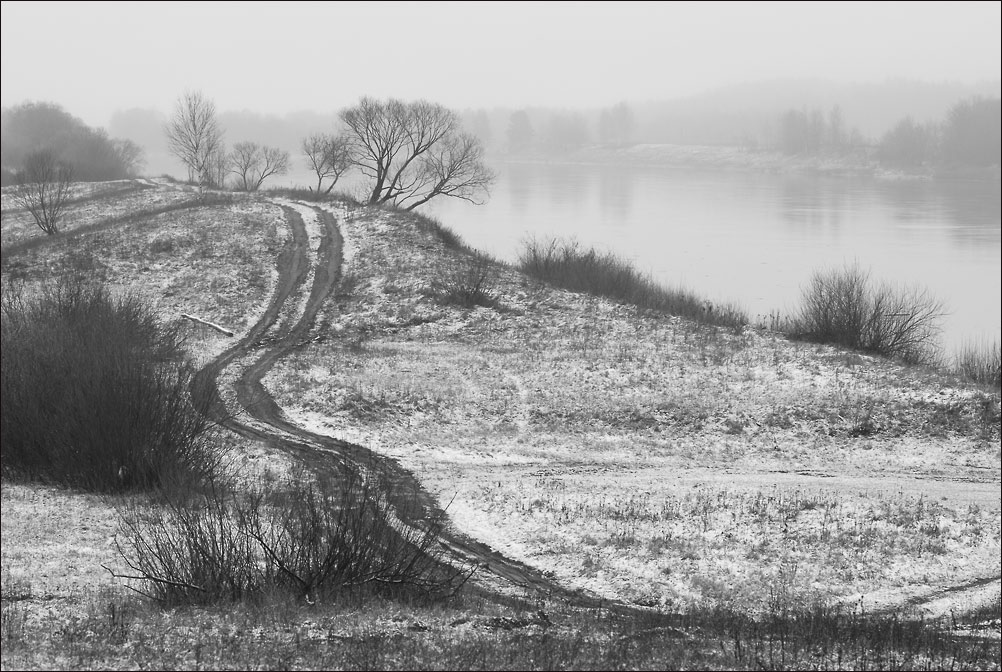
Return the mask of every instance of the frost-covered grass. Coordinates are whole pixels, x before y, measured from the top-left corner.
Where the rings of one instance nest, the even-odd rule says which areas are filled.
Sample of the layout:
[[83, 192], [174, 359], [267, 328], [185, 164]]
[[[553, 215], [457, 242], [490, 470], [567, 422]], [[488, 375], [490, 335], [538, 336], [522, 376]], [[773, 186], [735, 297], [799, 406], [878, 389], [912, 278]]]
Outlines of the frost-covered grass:
[[[740, 333], [540, 285], [502, 266], [494, 267], [497, 308], [464, 308], [441, 302], [431, 289], [465, 258], [392, 214], [365, 210], [342, 227], [354, 251], [341, 291], [311, 343], [292, 355], [264, 381], [291, 417], [315, 430], [369, 446], [403, 461], [449, 508], [455, 526], [567, 583], [605, 595], [653, 605], [740, 604], [754, 610], [767, 605], [777, 566], [797, 566], [790, 588], [804, 601], [818, 595], [834, 603], [863, 596], [866, 604], [889, 604], [992, 574], [999, 557], [999, 396], [961, 383], [945, 374], [820, 345], [794, 343], [769, 330], [746, 328]], [[646, 510], [665, 506], [683, 511], [674, 519], [652, 519]], [[884, 522], [886, 508], [925, 511], [918, 518], [895, 514]]]
[[[194, 194], [168, 187], [128, 193], [120, 198], [88, 203], [89, 210], [77, 220], [82, 225], [121, 218], [116, 226], [66, 240], [71, 227], [41, 247], [27, 250], [4, 262], [4, 277], [24, 282], [27, 288], [52, 277], [71, 276], [102, 281], [110, 287], [137, 292], [149, 299], [166, 318], [173, 319], [185, 312], [231, 329], [239, 334], [255, 322], [266, 305], [277, 274], [274, 261], [282, 245], [287, 227], [282, 211], [277, 205], [248, 198], [226, 199], [210, 196], [208, 201], [197, 204]], [[219, 350], [231, 341], [210, 330], [192, 326], [199, 356]], [[21, 230], [19, 218], [5, 216], [2, 232], [6, 246], [9, 232]], [[183, 206], [160, 214], [143, 215], [165, 204]]]
[[[639, 616], [583, 609], [507, 586], [502, 596], [480, 592], [496, 586], [485, 573], [449, 602], [399, 604], [369, 596], [313, 605], [272, 596], [236, 605], [165, 610], [128, 592], [102, 565], [126, 572], [114, 549], [117, 515], [112, 501], [46, 487], [3, 484], [2, 654], [4, 667], [518, 669], [927, 667], [998, 668], [999, 395], [939, 373], [819, 345], [789, 342], [772, 331], [748, 328], [739, 333], [545, 286], [503, 265], [489, 265], [497, 306], [466, 308], [442, 299], [442, 284], [471, 258], [401, 213], [360, 209], [338, 217], [345, 236], [343, 280], [304, 345], [264, 380], [293, 422], [357, 442], [399, 459], [445, 505], [454, 527], [542, 570], [563, 584], [635, 604]], [[167, 313], [188, 312], [242, 332], [260, 316], [275, 284], [275, 260], [290, 231], [279, 207], [257, 197], [121, 223], [122, 227], [16, 255], [17, 270], [29, 283], [46, 274], [99, 274], [113, 284], [153, 294]], [[251, 441], [220, 430], [236, 479], [277, 481], [292, 472], [288, 460]], [[233, 343], [211, 332], [200, 334], [199, 351], [205, 358]]]
[[[967, 616], [921, 622], [861, 611], [856, 605], [800, 607], [787, 589], [799, 570], [789, 563], [778, 567], [765, 614], [757, 619], [730, 607], [690, 606], [669, 612], [645, 611], [625, 617], [606, 610], [577, 610], [555, 600], [510, 598], [501, 603], [469, 591], [443, 604], [389, 602], [365, 594], [312, 604], [276, 596], [223, 606], [164, 609], [131, 592], [100, 566], [104, 563], [118, 570], [112, 539], [116, 529], [115, 507], [99, 498], [50, 488], [2, 485], [4, 533], [0, 641], [4, 667], [23, 669], [586, 669], [882, 669], [996, 669], [1000, 663], [998, 641], [976, 635], [999, 626], [998, 600]], [[797, 508], [811, 500], [803, 498], [790, 502]]]

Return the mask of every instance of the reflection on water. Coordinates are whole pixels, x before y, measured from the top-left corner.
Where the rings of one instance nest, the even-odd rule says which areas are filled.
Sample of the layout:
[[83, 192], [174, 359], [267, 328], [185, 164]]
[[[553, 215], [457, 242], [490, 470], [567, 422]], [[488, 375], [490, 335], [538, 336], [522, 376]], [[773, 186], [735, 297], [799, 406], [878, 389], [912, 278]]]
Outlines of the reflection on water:
[[816, 228], [827, 227], [838, 229], [846, 212], [849, 190], [845, 182], [837, 182], [829, 184], [807, 177], [798, 176], [782, 178], [780, 197], [779, 201], [783, 219], [793, 225], [805, 225]]
[[752, 316], [795, 307], [801, 288], [813, 271], [855, 261], [872, 272], [874, 278], [925, 286], [947, 303], [951, 313], [945, 325], [944, 345], [950, 347], [969, 337], [1000, 337], [1000, 273], [1000, 193], [999, 182], [841, 179], [809, 176], [765, 175], [672, 168], [538, 164], [503, 164], [489, 204], [478, 207], [451, 199], [435, 201], [424, 209], [455, 229], [473, 246], [512, 260], [525, 237], [574, 237], [584, 243], [616, 251], [666, 284], [684, 284], [713, 300], [739, 302]]

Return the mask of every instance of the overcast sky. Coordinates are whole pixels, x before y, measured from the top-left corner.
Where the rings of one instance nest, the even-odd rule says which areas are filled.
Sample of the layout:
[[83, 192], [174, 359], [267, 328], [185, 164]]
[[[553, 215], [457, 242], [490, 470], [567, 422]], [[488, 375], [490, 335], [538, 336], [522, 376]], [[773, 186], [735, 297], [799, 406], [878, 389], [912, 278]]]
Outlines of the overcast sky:
[[136, 107], [169, 110], [184, 89], [201, 89], [220, 109], [280, 113], [303, 109], [330, 113], [365, 96], [431, 99], [455, 108], [545, 106], [589, 107], [683, 96], [734, 83], [791, 77], [819, 77], [849, 82], [881, 81], [889, 77], [970, 83], [1000, 80], [1002, 2], [903, 2], [575, 3], [373, 2], [299, 3], [9, 2], [2, 2], [2, 106], [7, 107], [28, 100], [56, 102], [91, 125], [106, 125], [113, 111]]

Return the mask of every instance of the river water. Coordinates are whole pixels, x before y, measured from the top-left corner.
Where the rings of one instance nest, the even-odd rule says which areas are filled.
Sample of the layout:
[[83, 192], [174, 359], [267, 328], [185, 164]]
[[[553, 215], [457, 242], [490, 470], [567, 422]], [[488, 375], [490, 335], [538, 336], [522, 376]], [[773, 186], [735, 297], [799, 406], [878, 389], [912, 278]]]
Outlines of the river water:
[[1000, 339], [1002, 256], [1000, 249], [1000, 185], [998, 180], [894, 180], [770, 174], [671, 167], [507, 163], [496, 166], [499, 175], [488, 204], [479, 206], [441, 197], [421, 209], [459, 233], [472, 246], [508, 260], [515, 260], [524, 239], [553, 237], [570, 238], [622, 255], [666, 285], [683, 285], [714, 302], [731, 301], [743, 307], [753, 319], [777, 311], [792, 312], [798, 304], [801, 290], [814, 271], [856, 262], [876, 280], [926, 288], [947, 306], [941, 343], [948, 353], [967, 341]]

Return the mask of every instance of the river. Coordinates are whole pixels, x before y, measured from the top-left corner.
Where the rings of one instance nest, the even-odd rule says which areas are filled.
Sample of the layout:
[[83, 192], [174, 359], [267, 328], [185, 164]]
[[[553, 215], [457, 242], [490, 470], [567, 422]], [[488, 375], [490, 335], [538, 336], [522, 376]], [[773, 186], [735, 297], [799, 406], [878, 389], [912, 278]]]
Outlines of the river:
[[1000, 249], [1000, 184], [998, 180], [896, 180], [772, 174], [669, 167], [517, 163], [497, 164], [498, 178], [488, 203], [480, 206], [442, 197], [422, 209], [461, 235], [470, 245], [507, 260], [514, 260], [526, 238], [567, 237], [617, 253], [667, 285], [682, 285], [715, 302], [733, 302], [743, 307], [754, 320], [773, 311], [795, 311], [803, 287], [815, 271], [855, 263], [870, 271], [873, 280], [926, 288], [946, 305], [941, 343], [949, 354], [966, 341], [1000, 340], [1002, 256]]

